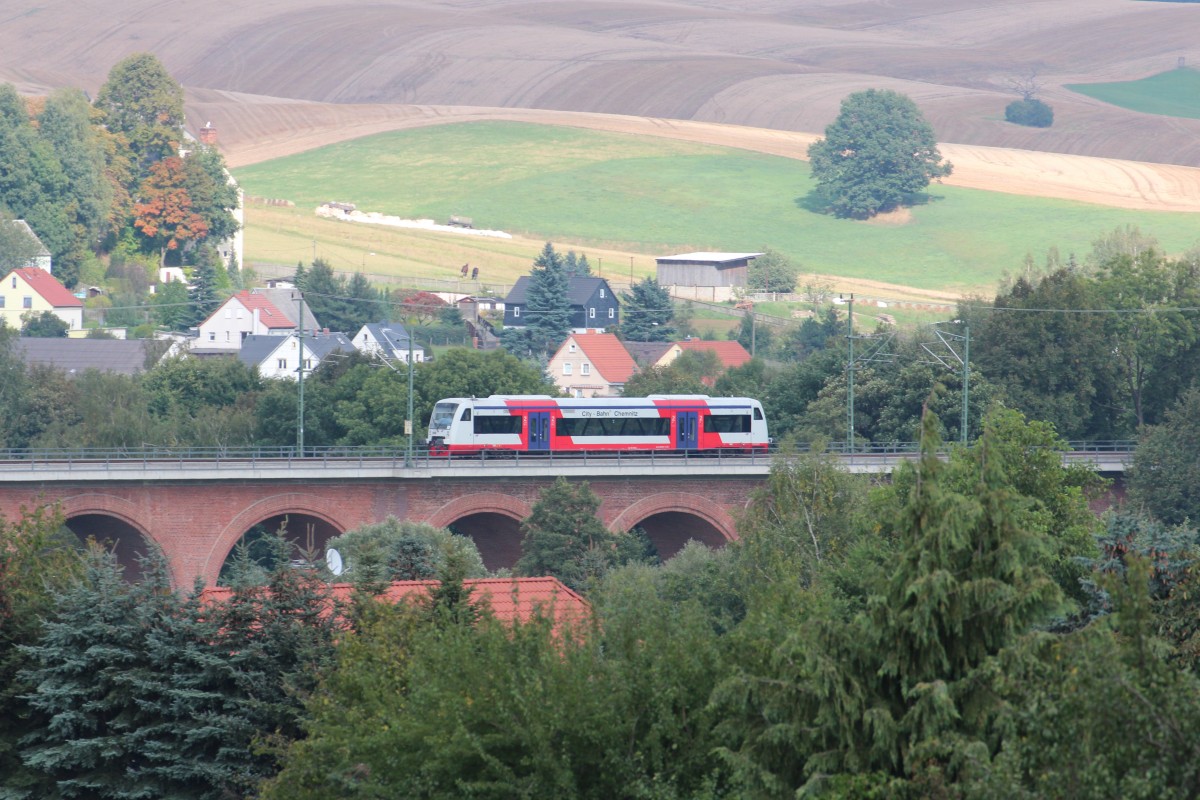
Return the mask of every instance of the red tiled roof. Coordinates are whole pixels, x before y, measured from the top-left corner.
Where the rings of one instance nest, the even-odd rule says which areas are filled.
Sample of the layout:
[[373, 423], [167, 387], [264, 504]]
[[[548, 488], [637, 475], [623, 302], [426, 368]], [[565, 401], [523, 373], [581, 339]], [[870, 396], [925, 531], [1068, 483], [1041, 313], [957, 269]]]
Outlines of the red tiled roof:
[[291, 329], [296, 327], [294, 322], [281, 311], [264, 295], [242, 290], [232, 297], [231, 300], [237, 300], [252, 313], [256, 308], [259, 312], [259, 319], [263, 326], [269, 329]]
[[722, 365], [727, 369], [740, 366], [751, 360], [751, 355], [739, 342], [730, 340], [724, 341], [709, 341], [696, 339], [675, 342], [683, 351], [713, 351]]
[[[471, 600], [476, 603], [485, 601], [496, 618], [503, 621], [528, 621], [538, 609], [553, 613], [556, 623], [582, 621], [590, 608], [583, 598], [553, 577], [529, 577], [525, 578], [502, 578], [468, 579], [463, 582], [466, 587], [472, 589]], [[439, 582], [435, 580], [413, 581], [396, 581], [380, 596], [394, 603], [403, 600], [425, 598]], [[219, 602], [227, 600], [233, 593], [229, 587], [211, 587], [204, 590], [202, 598], [206, 602]], [[337, 583], [330, 587], [334, 596], [340, 600], [346, 600], [352, 595], [353, 585], [348, 583]]]
[[45, 300], [56, 308], [69, 307], [83, 307], [83, 302], [77, 298], [50, 273], [40, 268], [34, 267], [17, 268], [13, 271], [24, 280], [36, 292]]
[[571, 336], [597, 372], [607, 383], [625, 384], [637, 369], [636, 364], [622, 343], [614, 334], [604, 333], [571, 334]]

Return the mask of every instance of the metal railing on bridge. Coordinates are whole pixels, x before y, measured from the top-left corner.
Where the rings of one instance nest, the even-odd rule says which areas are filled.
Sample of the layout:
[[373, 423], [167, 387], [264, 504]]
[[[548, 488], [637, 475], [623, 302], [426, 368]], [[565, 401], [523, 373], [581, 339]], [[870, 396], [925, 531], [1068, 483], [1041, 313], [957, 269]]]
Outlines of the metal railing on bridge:
[[[554, 461], [600, 465], [645, 464], [677, 465], [690, 463], [768, 464], [781, 450], [774, 446], [768, 451], [738, 453], [723, 451], [634, 451], [521, 453], [495, 450], [451, 457], [419, 448], [410, 454], [404, 446], [308, 447], [166, 447], [149, 446], [129, 448], [31, 449], [0, 449], [0, 471], [75, 470], [108, 470], [192, 468], [248, 468], [383, 467], [432, 469], [476, 465], [510, 468], [519, 464], [542, 465]], [[827, 442], [823, 451], [844, 461], [875, 460], [895, 461], [915, 457], [920, 448], [915, 441], [872, 444], [855, 443], [853, 450], [844, 442]], [[1086, 461], [1103, 456], [1130, 459], [1136, 443], [1129, 440], [1068, 442], [1067, 461]], [[787, 452], [809, 452], [807, 447], [791, 447]], [[947, 455], [953, 445], [942, 452]]]

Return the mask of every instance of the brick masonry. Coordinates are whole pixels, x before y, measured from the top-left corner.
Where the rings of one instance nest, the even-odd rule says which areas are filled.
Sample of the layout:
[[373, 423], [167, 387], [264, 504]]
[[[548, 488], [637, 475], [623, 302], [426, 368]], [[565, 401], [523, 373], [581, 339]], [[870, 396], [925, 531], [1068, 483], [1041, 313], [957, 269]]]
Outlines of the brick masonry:
[[[212, 586], [228, 553], [247, 530], [258, 524], [286, 516], [298, 523], [288, 529], [313, 526], [318, 542], [361, 525], [394, 517], [443, 526], [473, 518], [480, 520], [505, 520], [507, 543], [501, 542], [483, 555], [492, 567], [513, 561], [515, 526], [526, 517], [551, 478], [513, 478], [489, 479], [386, 480], [268, 481], [117, 482], [55, 483], [42, 486], [0, 484], [0, 514], [11, 520], [20, 516], [22, 509], [57, 504], [78, 534], [81, 521], [103, 520], [119, 529], [136, 531], [142, 540], [139, 549], [152, 542], [167, 556], [175, 586], [190, 586], [197, 577]], [[652, 536], [663, 555], [670, 555], [689, 537], [714, 545], [736, 538], [735, 515], [763, 479], [754, 477], [694, 478], [674, 476], [667, 478], [597, 478], [588, 482], [601, 500], [599, 516], [610, 529], [623, 532], [640, 525]]]

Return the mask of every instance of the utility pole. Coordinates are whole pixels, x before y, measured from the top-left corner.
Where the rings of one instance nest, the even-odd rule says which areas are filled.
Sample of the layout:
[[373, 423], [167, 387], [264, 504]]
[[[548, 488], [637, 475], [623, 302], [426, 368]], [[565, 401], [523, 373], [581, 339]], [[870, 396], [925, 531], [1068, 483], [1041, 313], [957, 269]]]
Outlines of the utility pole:
[[969, 324], [964, 326], [964, 350], [963, 373], [963, 394], [961, 428], [961, 439], [964, 446], [968, 443], [968, 408], [969, 386], [969, 345], [970, 341], [969, 328]]
[[303, 299], [302, 293], [297, 289], [298, 322], [298, 389], [297, 449], [299, 456], [303, 458], [304, 450], [304, 332]]
[[410, 327], [408, 331], [408, 384], [407, 417], [405, 424], [407, 439], [407, 446], [405, 462], [405, 467], [411, 467], [413, 463], [413, 416], [414, 412], [413, 387], [413, 357], [414, 359], [412, 332]]
[[850, 454], [854, 451], [855, 434], [854, 427], [854, 374], [855, 368], [854, 357], [853, 306], [854, 295], [851, 293], [848, 304], [848, 321], [847, 325], [848, 351], [848, 433], [847, 440]]
[[[969, 325], [965, 320], [952, 320], [954, 324], [963, 323], [963, 334], [950, 333], [937, 327], [938, 323], [934, 324], [933, 329], [940, 342], [951, 354], [961, 367], [963, 388], [962, 393], [962, 405], [960, 421], [960, 441], [964, 446], [968, 444], [969, 404], [969, 354], [970, 334]], [[922, 344], [922, 348], [936, 359], [937, 363], [948, 369], [952, 366], [926, 344]], [[963, 341], [963, 348], [961, 356], [957, 351], [949, 339], [958, 339]]]

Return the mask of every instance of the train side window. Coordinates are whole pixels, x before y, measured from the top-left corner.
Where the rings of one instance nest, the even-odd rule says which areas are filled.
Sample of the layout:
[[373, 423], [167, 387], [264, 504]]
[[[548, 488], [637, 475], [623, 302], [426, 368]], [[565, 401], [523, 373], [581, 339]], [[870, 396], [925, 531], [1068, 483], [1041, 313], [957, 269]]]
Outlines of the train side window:
[[751, 419], [749, 415], [739, 414], [737, 415], [711, 415], [704, 417], [704, 423], [703, 428], [706, 433], [750, 433]]
[[481, 416], [473, 420], [473, 433], [487, 435], [510, 434], [520, 434], [522, 429], [522, 416]]

